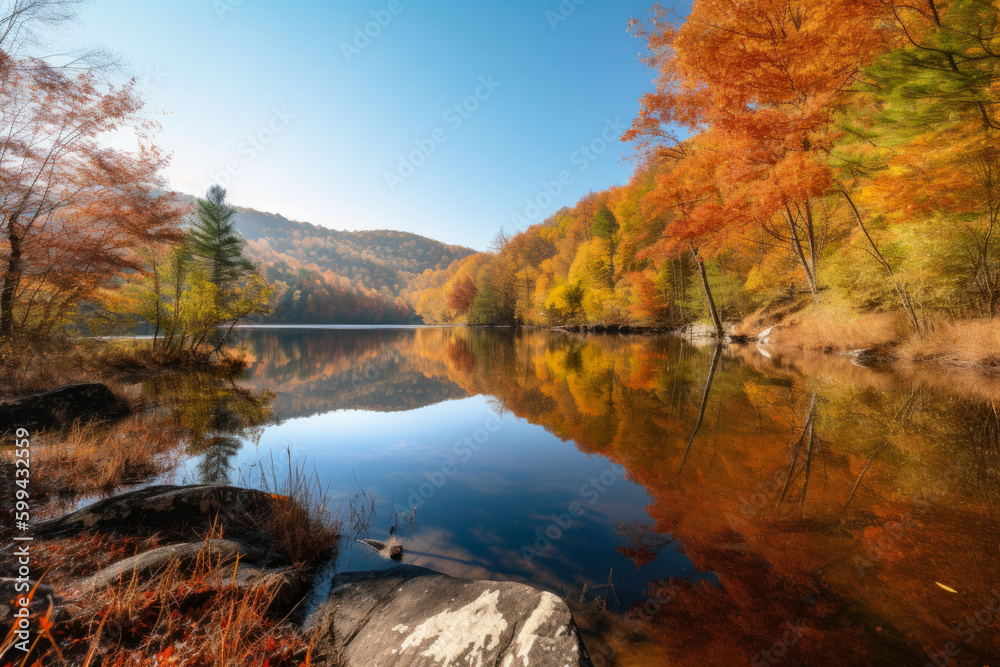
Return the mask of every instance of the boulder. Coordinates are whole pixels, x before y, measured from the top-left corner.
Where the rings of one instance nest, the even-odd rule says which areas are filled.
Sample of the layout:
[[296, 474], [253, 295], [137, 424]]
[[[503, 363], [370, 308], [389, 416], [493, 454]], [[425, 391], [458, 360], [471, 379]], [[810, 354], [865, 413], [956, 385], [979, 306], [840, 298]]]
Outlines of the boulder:
[[217, 485], [179, 486], [163, 485], [149, 487], [96, 502], [88, 506], [57, 519], [39, 524], [35, 534], [43, 538], [69, 536], [87, 532], [104, 532], [117, 531], [138, 535], [165, 533], [169, 536], [189, 536], [199, 533], [203, 534], [213, 525], [225, 535], [235, 534], [250, 543], [258, 543], [262, 538], [261, 532], [272, 511], [273, 496], [260, 491]]
[[775, 329], [781, 326], [777, 324], [769, 327], [760, 332], [757, 336], [758, 343], [766, 345], [770, 343], [770, 338], [772, 334]]
[[445, 667], [450, 665], [518, 667], [588, 667], [592, 664], [584, 648], [567, 605], [557, 596], [521, 583], [459, 579], [414, 566], [405, 565], [379, 572], [345, 573], [334, 578], [329, 596], [307, 617], [307, 626], [319, 631], [319, 650], [325, 660], [340, 659], [348, 667]]
[[47, 392], [21, 397], [0, 404], [0, 432], [21, 428], [58, 427], [68, 425], [77, 420], [91, 421], [117, 419], [128, 415], [130, 411], [129, 405], [116, 396], [105, 384], [91, 383], [67, 386]]

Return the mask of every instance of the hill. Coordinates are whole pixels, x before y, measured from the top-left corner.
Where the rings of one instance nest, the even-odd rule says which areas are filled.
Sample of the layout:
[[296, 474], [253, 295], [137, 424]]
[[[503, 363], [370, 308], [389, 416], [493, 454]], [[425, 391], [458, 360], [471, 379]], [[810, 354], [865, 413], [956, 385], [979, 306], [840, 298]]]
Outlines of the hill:
[[442, 273], [455, 262], [475, 254], [472, 249], [447, 244], [412, 233], [388, 230], [344, 231], [331, 229], [244, 207], [237, 207], [236, 227], [247, 241], [246, 255], [259, 267], [261, 273], [276, 290], [276, 311], [266, 321], [282, 323], [311, 323], [384, 324], [413, 321], [414, 311], [411, 295], [423, 289], [415, 285], [424, 273]]

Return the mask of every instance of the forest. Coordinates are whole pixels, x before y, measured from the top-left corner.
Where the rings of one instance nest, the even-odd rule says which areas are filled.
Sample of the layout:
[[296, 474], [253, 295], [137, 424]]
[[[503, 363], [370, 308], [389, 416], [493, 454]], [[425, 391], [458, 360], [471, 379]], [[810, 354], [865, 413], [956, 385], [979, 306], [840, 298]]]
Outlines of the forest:
[[267, 319], [272, 322], [368, 324], [407, 323], [415, 320], [409, 303], [414, 283], [424, 271], [440, 270], [474, 253], [471, 249], [446, 244], [411, 233], [386, 230], [362, 231], [338, 231], [246, 208], [238, 208], [234, 217], [235, 229], [247, 240], [245, 252], [275, 291], [273, 312]]
[[630, 145], [638, 166], [629, 183], [593, 193], [518, 234], [499, 233], [489, 252], [465, 258], [444, 270], [424, 274], [428, 286], [414, 305], [426, 321], [478, 324], [641, 324], [677, 327], [697, 320], [712, 323], [721, 332], [728, 321], [759, 329], [795, 314], [821, 339], [827, 322], [863, 321], [864, 339], [889, 339], [934, 331], [968, 320], [992, 320], [1000, 306], [1000, 246], [996, 237], [1000, 203], [1000, 155], [995, 142], [1000, 123], [1000, 37], [995, 3], [985, 0], [897, 2], [893, 0], [827, 0], [815, 3], [758, 0], [696, 2], [691, 15], [681, 18], [656, 5], [645, 20], [633, 20], [629, 30], [646, 46], [656, 90], [641, 97], [638, 113], [622, 139]]
[[[696, 2], [690, 16], [680, 17], [658, 5], [628, 27], [642, 47], [656, 87], [642, 97], [621, 148], [637, 163], [630, 182], [590, 194], [528, 229], [498, 233], [488, 251], [479, 253], [412, 234], [388, 231], [340, 232], [218, 202], [229, 232], [244, 237], [231, 260], [247, 269], [222, 280], [207, 271], [208, 249], [189, 263], [176, 250], [199, 219], [197, 199], [171, 191], [162, 174], [170, 159], [155, 147], [158, 125], [147, 117], [135, 80], [118, 86], [97, 52], [86, 67], [67, 69], [39, 50], [40, 39], [3, 42], [4, 183], [0, 289], [0, 337], [38, 338], [64, 331], [120, 331], [131, 322], [146, 321], [175, 345], [172, 330], [184, 330], [181, 346], [202, 344], [213, 326], [252, 314], [273, 322], [332, 323], [453, 323], [473, 325], [639, 325], [665, 329], [706, 322], [720, 335], [783, 324], [785, 338], [811, 347], [876, 347], [936, 335], [925, 355], [974, 335], [997, 342], [991, 322], [1000, 307], [1000, 155], [997, 148], [1000, 45], [996, 7], [990, 0], [825, 0], [821, 2]], [[8, 35], [28, 34], [69, 15], [30, 13], [7, 16]], [[139, 139], [134, 151], [106, 148], [100, 137], [125, 130]]]

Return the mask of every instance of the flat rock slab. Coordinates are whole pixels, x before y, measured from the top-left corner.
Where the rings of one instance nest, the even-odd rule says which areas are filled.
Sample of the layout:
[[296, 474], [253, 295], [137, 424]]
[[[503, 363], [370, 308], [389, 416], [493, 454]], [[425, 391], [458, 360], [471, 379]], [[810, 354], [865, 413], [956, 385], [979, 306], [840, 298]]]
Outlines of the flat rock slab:
[[271, 515], [274, 498], [265, 492], [216, 485], [194, 486], [153, 486], [99, 501], [58, 519], [40, 524], [35, 531], [39, 537], [63, 537], [88, 532], [122, 531], [131, 534], [145, 534], [160, 532], [176, 535], [191, 535], [214, 524], [224, 529], [231, 529], [241, 536], [252, 536]]
[[379, 572], [346, 573], [335, 577], [329, 598], [310, 615], [306, 625], [319, 629], [321, 651], [327, 656], [338, 655], [347, 667], [587, 667], [591, 665], [566, 604], [556, 596], [519, 583], [459, 579], [407, 564]]
[[51, 427], [68, 425], [79, 419], [84, 421], [117, 419], [126, 416], [131, 412], [129, 406], [119, 398], [105, 385], [98, 383], [90, 383], [67, 386], [47, 392], [21, 397], [0, 404], [0, 432], [21, 428]]

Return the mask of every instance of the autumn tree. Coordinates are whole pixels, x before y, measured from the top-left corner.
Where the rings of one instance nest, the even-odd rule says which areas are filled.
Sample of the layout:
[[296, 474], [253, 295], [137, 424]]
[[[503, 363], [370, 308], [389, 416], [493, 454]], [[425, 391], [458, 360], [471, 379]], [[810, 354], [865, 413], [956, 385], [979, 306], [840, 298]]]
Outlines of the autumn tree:
[[885, 12], [882, 4], [873, 0], [830, 0], [821, 3], [785, 0], [720, 1], [695, 3], [691, 14], [681, 26], [670, 21], [665, 10], [657, 6], [651, 26], [634, 25], [637, 34], [649, 40], [649, 65], [657, 70], [657, 90], [642, 97], [640, 113], [624, 138], [636, 143], [641, 152], [677, 157], [685, 152], [677, 132], [699, 133], [711, 128], [723, 138], [727, 198], [741, 206], [741, 214], [767, 231], [775, 242], [786, 245], [799, 264], [809, 290], [816, 295], [825, 234], [814, 214], [814, 200], [829, 193], [834, 186], [828, 152], [840, 133], [834, 121], [835, 109], [850, 102], [851, 90], [862, 68], [887, 47], [883, 33], [877, 29], [877, 19]]
[[[957, 0], [941, 6], [933, 0], [894, 5], [891, 26], [900, 46], [876, 59], [864, 74], [871, 83], [869, 103], [841, 121], [852, 128], [854, 140], [842, 145], [836, 154], [849, 178], [864, 185], [858, 204], [844, 191], [873, 255], [888, 275], [915, 325], [919, 327], [909, 289], [904, 283], [906, 273], [915, 273], [913, 258], [931, 254], [923, 250], [892, 258], [883, 254], [866, 225], [868, 215], [912, 230], [925, 226], [937, 238], [932, 252], [951, 276], [940, 276], [940, 282], [958, 282], [967, 290], [977, 314], [994, 317], [1000, 305], [1000, 248], [996, 240], [1000, 218], [1000, 152], [995, 148], [1000, 119], [996, 111], [997, 86], [1000, 81], [1000, 21], [994, 3], [983, 0]], [[906, 235], [895, 228], [887, 235], [890, 241]], [[932, 278], [925, 269], [916, 272], [922, 282]], [[947, 300], [964, 299], [966, 295], [952, 295]]]
[[472, 279], [467, 276], [462, 276], [456, 283], [449, 294], [446, 306], [458, 316], [464, 315], [471, 307], [476, 297], [478, 291]]
[[[134, 250], [137, 246], [175, 241], [179, 237], [178, 222], [183, 211], [159, 174], [168, 160], [147, 142], [154, 125], [138, 116], [143, 103], [132, 82], [121, 87], [104, 86], [93, 72], [70, 74], [36, 59], [10, 70], [0, 80], [0, 236], [0, 335], [9, 337], [31, 331], [45, 334], [58, 325], [80, 300], [115, 277], [143, 266]], [[139, 139], [139, 149], [131, 152], [105, 147], [100, 139], [120, 131], [132, 131]]]
[[607, 278], [609, 285], [613, 287], [615, 283], [615, 256], [619, 241], [620, 224], [612, 210], [604, 202], [597, 211], [592, 229], [594, 236], [602, 240], [607, 245]]

